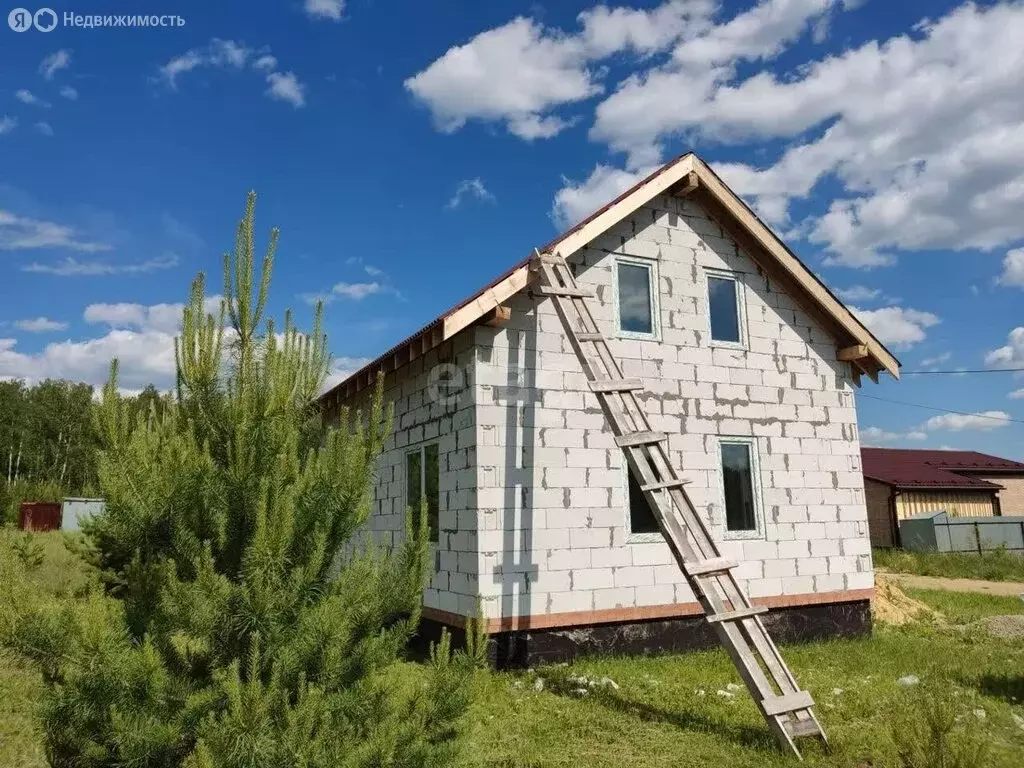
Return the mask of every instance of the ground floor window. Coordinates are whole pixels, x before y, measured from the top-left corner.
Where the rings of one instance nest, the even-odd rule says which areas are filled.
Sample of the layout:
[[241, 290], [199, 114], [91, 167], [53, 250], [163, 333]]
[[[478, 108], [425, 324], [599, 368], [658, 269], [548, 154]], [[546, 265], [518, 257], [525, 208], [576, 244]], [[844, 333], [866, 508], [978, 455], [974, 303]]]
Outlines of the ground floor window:
[[439, 447], [437, 443], [420, 446], [406, 453], [406, 462], [407, 506], [411, 508], [415, 519], [417, 519], [422, 503], [426, 501], [430, 541], [437, 542], [439, 527]]
[[719, 443], [720, 448], [722, 483], [727, 531], [740, 534], [756, 534], [759, 530], [756, 472], [756, 457], [755, 444], [752, 440], [736, 438], [723, 438]]
[[628, 498], [628, 533], [632, 536], [637, 536], [642, 539], [657, 539], [660, 535], [660, 530], [657, 522], [643, 493], [638, 482], [632, 472], [626, 469]]

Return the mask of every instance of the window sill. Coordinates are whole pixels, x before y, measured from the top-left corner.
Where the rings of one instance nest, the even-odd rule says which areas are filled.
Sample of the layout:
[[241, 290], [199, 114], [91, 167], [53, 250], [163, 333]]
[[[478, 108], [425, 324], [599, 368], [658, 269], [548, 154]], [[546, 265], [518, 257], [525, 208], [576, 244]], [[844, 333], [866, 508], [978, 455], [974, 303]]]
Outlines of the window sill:
[[710, 340], [708, 346], [711, 348], [720, 348], [735, 351], [748, 351], [748, 345], [744, 342], [734, 342], [726, 341]]
[[730, 531], [726, 530], [723, 534], [723, 540], [766, 540], [766, 533], [762, 530], [755, 529], [755, 530]]
[[625, 541], [626, 544], [637, 544], [664, 543], [666, 538], [659, 532], [651, 532], [649, 533], [627, 533]]
[[645, 333], [624, 331], [618, 330], [616, 333], [614, 338], [631, 340], [648, 341], [660, 342], [661, 338], [660, 333], [655, 333], [649, 334]]

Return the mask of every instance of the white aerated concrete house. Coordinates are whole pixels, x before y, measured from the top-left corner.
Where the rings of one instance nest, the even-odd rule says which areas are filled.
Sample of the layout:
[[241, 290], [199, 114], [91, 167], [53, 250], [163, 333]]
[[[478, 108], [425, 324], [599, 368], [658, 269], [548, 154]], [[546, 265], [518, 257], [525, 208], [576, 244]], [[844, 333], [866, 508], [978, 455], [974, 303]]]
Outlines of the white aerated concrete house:
[[[899, 362], [698, 157], [690, 153], [671, 162], [539, 251], [566, 257], [580, 285], [594, 288], [591, 308], [627, 378], [642, 378], [647, 390], [639, 393], [654, 429], [669, 433], [669, 452], [725, 556], [742, 563], [735, 573], [754, 601], [772, 609], [765, 620], [777, 637], [815, 637], [868, 632], [873, 578], [854, 396], [863, 376], [899, 375]], [[498, 665], [529, 664], [589, 651], [681, 649], [712, 644], [698, 605], [628, 470], [549, 297], [540, 296], [529, 258], [324, 395], [325, 409], [362, 406], [378, 372], [384, 371], [386, 396], [395, 403], [395, 427], [379, 466], [371, 530], [386, 543], [402, 535], [406, 507], [427, 499], [436, 547], [433, 577], [425, 596], [425, 634], [438, 625], [460, 628], [482, 598]]]

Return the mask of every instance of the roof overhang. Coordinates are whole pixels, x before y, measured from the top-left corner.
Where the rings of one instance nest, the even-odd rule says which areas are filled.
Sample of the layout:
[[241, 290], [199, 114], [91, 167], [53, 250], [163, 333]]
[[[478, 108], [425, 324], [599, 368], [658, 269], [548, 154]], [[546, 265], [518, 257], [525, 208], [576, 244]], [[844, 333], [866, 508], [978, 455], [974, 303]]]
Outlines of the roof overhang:
[[[856, 381], [862, 373], [877, 381], [879, 372], [886, 371], [898, 379], [900, 363], [886, 348], [814, 274], [699, 157], [689, 152], [673, 160], [539, 250], [543, 253], [558, 253], [567, 259], [637, 209], [661, 194], [691, 195], [751, 258], [762, 272], [772, 279], [833, 335], [837, 342], [837, 359], [851, 363]], [[468, 300], [455, 307], [360, 370], [321, 397], [321, 401], [343, 400], [371, 384], [378, 374], [394, 371], [467, 328], [484, 320], [534, 279], [528, 257]]]
[[945, 483], [939, 484], [903, 483], [864, 473], [864, 478], [890, 487], [902, 491], [970, 491], [982, 493], [990, 493], [1003, 490], [1003, 486], [986, 481], [979, 481], [979, 484], [969, 484]]

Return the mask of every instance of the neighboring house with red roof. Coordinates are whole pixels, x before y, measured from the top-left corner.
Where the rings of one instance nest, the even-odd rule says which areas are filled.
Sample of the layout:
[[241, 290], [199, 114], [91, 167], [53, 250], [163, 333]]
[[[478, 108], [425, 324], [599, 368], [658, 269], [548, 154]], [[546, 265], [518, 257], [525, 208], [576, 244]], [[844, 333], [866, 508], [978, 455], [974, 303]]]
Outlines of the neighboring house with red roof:
[[899, 520], [924, 512], [943, 511], [952, 516], [1024, 515], [1024, 463], [972, 451], [928, 450], [883, 448], [861, 448], [867, 508], [872, 544], [876, 546], [899, 546]]
[[[595, 294], [587, 303], [624, 376], [641, 380], [640, 400], [653, 429], [666, 435], [669, 457], [688, 484], [687, 492], [752, 601], [771, 609], [767, 620], [780, 637], [857, 634], [869, 629], [873, 578], [854, 395], [862, 377], [899, 376], [899, 363], [881, 343], [698, 157], [690, 154], [677, 158], [539, 250], [565, 257], [581, 286]], [[404, 536], [406, 508], [426, 501], [433, 540], [432, 577], [424, 596], [424, 625], [462, 626], [481, 598], [500, 664], [530, 664], [586, 651], [681, 649], [710, 643], [700, 607], [631, 474], [555, 308], [529, 257], [326, 393], [320, 401], [328, 414], [365, 405], [377, 375], [384, 376], [385, 397], [394, 404], [394, 427], [378, 466], [371, 529], [378, 540], [393, 545]], [[446, 264], [438, 263], [437, 280], [445, 280]]]

